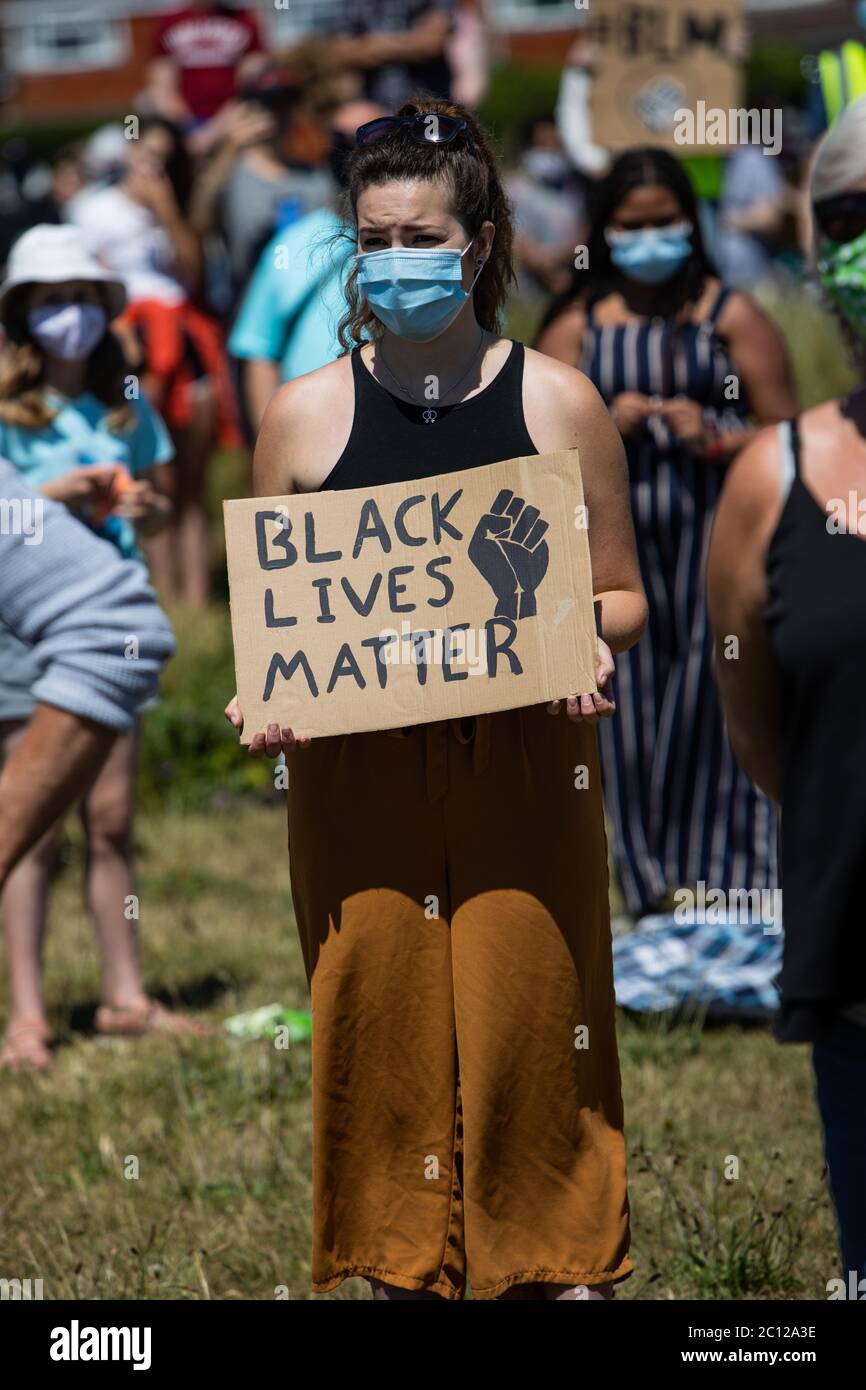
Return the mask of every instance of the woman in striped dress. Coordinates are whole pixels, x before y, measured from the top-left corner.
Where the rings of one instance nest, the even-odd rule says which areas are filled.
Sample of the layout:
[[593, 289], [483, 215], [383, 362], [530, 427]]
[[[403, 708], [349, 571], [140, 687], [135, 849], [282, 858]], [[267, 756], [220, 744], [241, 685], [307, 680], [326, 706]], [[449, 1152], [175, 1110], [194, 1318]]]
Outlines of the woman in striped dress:
[[[712, 675], [710, 635], [705, 598], [705, 563], [713, 513], [730, 460], [753, 438], [756, 428], [788, 417], [798, 409], [781, 334], [748, 297], [720, 285], [704, 248], [695, 197], [683, 167], [666, 152], [649, 149], [626, 152], [598, 187], [588, 243], [577, 251], [573, 285], [549, 311], [537, 343], [541, 350], [572, 365], [581, 365], [604, 397], [626, 444], [637, 544], [651, 614], [647, 633], [618, 664], [618, 717], [600, 730], [606, 798], [619, 877], [628, 908], [636, 916], [658, 908], [670, 889], [703, 881], [709, 889], [776, 887], [776, 833], [772, 806], [737, 767], [730, 749]], [[738, 655], [733, 638], [729, 658]]]

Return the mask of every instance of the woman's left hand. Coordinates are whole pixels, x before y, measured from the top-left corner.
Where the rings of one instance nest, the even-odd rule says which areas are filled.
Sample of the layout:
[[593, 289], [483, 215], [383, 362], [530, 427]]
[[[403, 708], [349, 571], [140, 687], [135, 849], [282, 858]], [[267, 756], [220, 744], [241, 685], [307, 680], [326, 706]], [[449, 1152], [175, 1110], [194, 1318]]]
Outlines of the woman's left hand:
[[[568, 696], [565, 701], [566, 711], [569, 719], [575, 722], [596, 723], [599, 718], [611, 717], [615, 710], [615, 702], [613, 698], [610, 683], [615, 671], [615, 664], [613, 656], [607, 644], [598, 638], [598, 658], [596, 679], [599, 693], [593, 694]], [[546, 705], [548, 713], [554, 715], [559, 713], [563, 700], [558, 700]]]
[[663, 401], [655, 408], [655, 412], [663, 418], [681, 442], [685, 444], [693, 454], [702, 455], [706, 452], [708, 441], [702, 405], [683, 396]]

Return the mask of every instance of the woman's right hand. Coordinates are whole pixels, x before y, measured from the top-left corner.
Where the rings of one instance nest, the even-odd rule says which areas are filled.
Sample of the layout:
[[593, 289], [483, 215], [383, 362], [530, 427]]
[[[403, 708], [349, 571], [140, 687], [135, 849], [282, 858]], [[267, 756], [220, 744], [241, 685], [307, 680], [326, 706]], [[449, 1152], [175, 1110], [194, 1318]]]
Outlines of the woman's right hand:
[[623, 392], [614, 398], [610, 408], [610, 414], [621, 435], [625, 437], [636, 431], [652, 411], [652, 403], [649, 397], [640, 392]]
[[[249, 755], [255, 757], [265, 755], [269, 757], [277, 757], [295, 749], [308, 747], [311, 741], [310, 736], [296, 736], [290, 728], [281, 728], [277, 723], [270, 723], [264, 732], [255, 733], [248, 747]], [[240, 733], [243, 729], [244, 719], [239, 707], [237, 695], [235, 695], [226, 707], [224, 713], [228, 720]]]
[[44, 496], [64, 504], [75, 514], [106, 500], [110, 496], [115, 477], [115, 468], [113, 464], [104, 467], [82, 466], [71, 470], [49, 483], [44, 484], [40, 489]]
[[162, 164], [145, 149], [137, 149], [134, 154], [124, 181], [124, 191], [135, 201], [146, 207], [160, 223], [170, 223], [178, 217], [179, 211], [175, 192]]

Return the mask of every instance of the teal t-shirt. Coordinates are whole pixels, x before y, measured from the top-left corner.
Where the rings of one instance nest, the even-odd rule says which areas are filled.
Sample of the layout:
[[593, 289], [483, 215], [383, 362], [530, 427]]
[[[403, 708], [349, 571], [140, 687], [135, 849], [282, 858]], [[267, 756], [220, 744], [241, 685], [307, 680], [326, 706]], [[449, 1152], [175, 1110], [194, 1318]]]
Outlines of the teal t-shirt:
[[[172, 458], [175, 450], [160, 416], [144, 398], [131, 401], [136, 420], [128, 430], [113, 432], [105, 428], [110, 409], [90, 393], [69, 400], [52, 391], [45, 392], [51, 405], [59, 407], [57, 415], [45, 429], [32, 430], [0, 421], [0, 454], [14, 466], [25, 483], [35, 490], [75, 468], [92, 464], [123, 464], [132, 476], [139, 476]], [[0, 624], [0, 721], [29, 719], [35, 706], [30, 692], [40, 673], [32, 651]], [[133, 562], [144, 562], [137, 545], [134, 525], [125, 518], [110, 516], [92, 530], [113, 543], [124, 557]]]
[[353, 238], [345, 235], [345, 224], [330, 210], [320, 208], [275, 235], [260, 256], [227, 344], [230, 354], [241, 359], [261, 359], [279, 362], [283, 382], [290, 380], [334, 361], [341, 353], [336, 331], [346, 309], [344, 288], [355, 246]]
[[[58, 413], [47, 427], [35, 430], [0, 421], [0, 454], [14, 466], [25, 483], [35, 490], [78, 467], [95, 464], [123, 464], [132, 476], [139, 476], [172, 458], [174, 449], [162, 419], [143, 397], [130, 401], [136, 416], [134, 424], [127, 430], [111, 431], [105, 427], [111, 410], [89, 392], [75, 399], [67, 399], [50, 390], [45, 393], [51, 406], [59, 406]], [[141, 559], [133, 524], [124, 518], [110, 516], [93, 530], [114, 544], [125, 558]]]

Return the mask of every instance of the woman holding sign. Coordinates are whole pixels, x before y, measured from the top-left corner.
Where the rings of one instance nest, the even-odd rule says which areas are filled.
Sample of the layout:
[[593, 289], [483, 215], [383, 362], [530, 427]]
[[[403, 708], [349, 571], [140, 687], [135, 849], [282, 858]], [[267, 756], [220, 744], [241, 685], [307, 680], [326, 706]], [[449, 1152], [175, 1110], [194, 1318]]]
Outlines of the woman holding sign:
[[[347, 356], [281, 388], [266, 413], [255, 457], [256, 493], [265, 496], [378, 486], [571, 448], [580, 449], [599, 628], [597, 694], [567, 693], [554, 705], [380, 733], [318, 739], [271, 724], [251, 741], [253, 754], [286, 752], [289, 766], [289, 841], [294, 901], [313, 1000], [314, 1227], [313, 1288], [322, 1293], [359, 1274], [371, 1280], [376, 1298], [463, 1298], [469, 1271], [474, 1297], [603, 1298], [631, 1272], [623, 1120], [615, 1032], [606, 850], [595, 728], [614, 709], [608, 693], [614, 655], [638, 641], [647, 616], [633, 539], [622, 445], [597, 392], [579, 372], [500, 337], [497, 324], [512, 275], [512, 224], [494, 157], [476, 121], [457, 107], [430, 100], [360, 128], [349, 168], [349, 222], [356, 230], [358, 251], [342, 333]], [[517, 498], [509, 515], [514, 543], [529, 546], [538, 518]], [[243, 718], [234, 701], [227, 712], [238, 727]]]
[[702, 881], [718, 890], [777, 887], [775, 820], [771, 805], [737, 766], [726, 735], [711, 672], [711, 639], [705, 595], [704, 564], [714, 510], [729, 463], [755, 434], [755, 425], [777, 422], [796, 410], [783, 338], [752, 300], [721, 285], [704, 250], [696, 200], [684, 168], [664, 150], [631, 150], [619, 158], [599, 188], [587, 246], [579, 249], [573, 287], [551, 308], [538, 347], [561, 361], [580, 364], [600, 390], [625, 441], [638, 549], [650, 610], [649, 631], [619, 667], [617, 689], [620, 717], [603, 731], [600, 742], [617, 867], [629, 909], [637, 915], [657, 910], [668, 890]]

